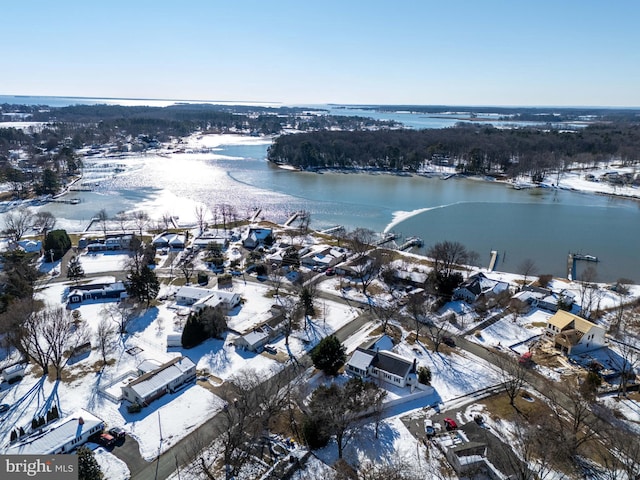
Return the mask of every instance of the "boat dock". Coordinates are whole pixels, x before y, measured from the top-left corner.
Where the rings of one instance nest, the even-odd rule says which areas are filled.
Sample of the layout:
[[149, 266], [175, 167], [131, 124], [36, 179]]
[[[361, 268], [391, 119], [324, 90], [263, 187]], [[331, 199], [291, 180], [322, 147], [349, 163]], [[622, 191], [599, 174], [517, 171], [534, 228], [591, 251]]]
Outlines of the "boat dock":
[[345, 230], [344, 226], [340, 225], [337, 225], [330, 228], [320, 231], [320, 233], [330, 235], [335, 233], [344, 232]]
[[71, 198], [73, 199], [52, 199], [48, 200], [49, 202], [76, 205], [80, 203], [80, 199], [76, 198]]
[[298, 211], [298, 212], [293, 213], [289, 218], [284, 224], [283, 226], [286, 227], [288, 227], [297, 219], [301, 212]]
[[424, 243], [422, 239], [418, 237], [408, 237], [406, 241], [401, 245], [397, 248], [402, 251], [403, 251], [413, 247], [421, 247], [425, 244]]
[[567, 276], [568, 280], [572, 281], [576, 279], [577, 272], [576, 271], [576, 265], [577, 261], [599, 262], [598, 257], [592, 255], [588, 255], [577, 253], [569, 253], [567, 260]]
[[374, 242], [375, 247], [376, 246], [380, 246], [384, 244], [388, 243], [396, 239], [397, 238], [397, 234], [393, 233], [390, 232], [385, 234], [378, 240]]
[[490, 271], [494, 271], [498, 258], [498, 251], [494, 250], [491, 250], [490, 255], [490, 260], [488, 270]]
[[262, 212], [262, 210], [261, 208], [257, 208], [256, 211], [252, 217], [251, 216], [250, 222], [253, 223], [257, 221], [259, 216]]

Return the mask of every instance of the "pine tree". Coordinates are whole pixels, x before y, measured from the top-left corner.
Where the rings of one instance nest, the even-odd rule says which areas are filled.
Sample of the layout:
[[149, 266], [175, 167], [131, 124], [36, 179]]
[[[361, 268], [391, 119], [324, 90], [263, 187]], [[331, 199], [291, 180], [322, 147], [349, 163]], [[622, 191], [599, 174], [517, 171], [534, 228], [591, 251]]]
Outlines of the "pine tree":
[[79, 480], [102, 480], [104, 476], [100, 466], [96, 460], [93, 451], [86, 447], [82, 446], [77, 449], [78, 460]]
[[82, 278], [86, 275], [78, 257], [74, 256], [69, 260], [67, 274], [67, 278], [71, 279], [77, 284], [80, 278]]
[[336, 375], [339, 369], [344, 365], [346, 358], [345, 349], [338, 338], [334, 336], [329, 336], [322, 339], [316, 347], [311, 351], [311, 357], [315, 367], [323, 371], [329, 375]]

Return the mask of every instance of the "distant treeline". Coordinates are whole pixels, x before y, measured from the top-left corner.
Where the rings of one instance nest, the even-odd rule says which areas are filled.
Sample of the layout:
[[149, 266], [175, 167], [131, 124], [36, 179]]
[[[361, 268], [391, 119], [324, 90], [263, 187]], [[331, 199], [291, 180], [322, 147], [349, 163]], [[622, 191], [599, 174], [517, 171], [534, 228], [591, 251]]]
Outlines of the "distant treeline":
[[340, 131], [320, 131], [301, 134], [279, 136], [269, 150], [268, 158], [271, 162], [289, 165], [309, 170], [331, 168], [358, 168], [397, 171], [418, 171], [428, 162], [456, 165], [460, 172], [479, 174], [502, 174], [510, 176], [529, 173], [538, 179], [551, 170], [564, 169], [571, 163], [594, 164], [614, 158], [627, 163], [636, 163], [640, 156], [640, 126], [628, 124], [597, 124], [575, 131], [546, 130], [530, 128], [498, 129], [491, 126], [474, 124], [461, 124], [453, 128], [416, 130]]
[[510, 107], [482, 106], [461, 106], [385, 105], [383, 106], [362, 106], [356, 107], [366, 110], [389, 112], [406, 111], [417, 113], [434, 114], [452, 114], [469, 115], [473, 118], [491, 114], [490, 118], [505, 121], [528, 121], [555, 124], [561, 122], [594, 121], [610, 121], [620, 123], [637, 123], [640, 119], [640, 109], [626, 108], [615, 108], [609, 107], [605, 108], [587, 107]]
[[8, 114], [17, 112], [30, 115], [24, 120], [48, 123], [43, 129], [34, 129], [26, 133], [13, 129], [0, 129], [0, 156], [8, 150], [33, 146], [44, 147], [47, 151], [60, 145], [65, 138], [75, 148], [97, 144], [105, 144], [125, 140], [143, 135], [149, 138], [164, 142], [196, 132], [229, 133], [279, 134], [284, 129], [310, 130], [334, 128], [354, 130], [358, 129], [394, 126], [393, 122], [373, 120], [369, 118], [325, 115], [323, 110], [305, 108], [196, 104], [180, 104], [164, 107], [104, 105], [79, 105], [63, 107], [34, 106], [1, 104], [0, 117], [10, 118]]

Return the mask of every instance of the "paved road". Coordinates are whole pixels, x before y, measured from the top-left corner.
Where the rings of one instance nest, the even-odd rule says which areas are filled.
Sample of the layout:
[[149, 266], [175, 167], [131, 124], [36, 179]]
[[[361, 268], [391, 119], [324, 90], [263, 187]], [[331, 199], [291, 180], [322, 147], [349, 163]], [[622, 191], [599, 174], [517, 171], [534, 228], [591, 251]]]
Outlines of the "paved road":
[[[140, 457], [138, 444], [128, 438], [124, 445], [113, 450], [114, 454], [126, 463], [130, 471], [132, 480], [148, 480], [165, 479], [179, 468], [182, 468], [193, 460], [195, 454], [192, 444], [197, 437], [199, 444], [207, 445], [214, 441], [222, 421], [222, 414], [218, 413], [209, 419], [202, 425], [196, 429], [162, 454], [153, 462], [147, 462]], [[344, 341], [370, 321], [371, 317], [366, 313], [359, 316], [335, 332], [336, 337]], [[310, 366], [310, 358], [306, 355], [296, 360], [304, 367]], [[282, 374], [287, 374], [299, 366], [290, 363]], [[265, 382], [274, 381], [268, 378]]]

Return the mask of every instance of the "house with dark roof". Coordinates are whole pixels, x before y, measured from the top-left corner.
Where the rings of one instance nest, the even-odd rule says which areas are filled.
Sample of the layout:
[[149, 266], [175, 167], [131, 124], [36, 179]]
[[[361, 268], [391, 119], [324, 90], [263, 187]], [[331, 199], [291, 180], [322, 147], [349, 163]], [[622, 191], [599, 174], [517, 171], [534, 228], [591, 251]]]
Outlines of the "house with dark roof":
[[[154, 369], [150, 369], [145, 373], [127, 384], [121, 387], [123, 398], [131, 402], [146, 406], [151, 402], [167, 393], [173, 393], [183, 385], [196, 379], [196, 365], [187, 357], [180, 356]], [[150, 363], [146, 368], [153, 368]], [[143, 371], [147, 369], [143, 367]]]
[[461, 299], [469, 303], [473, 303], [481, 297], [486, 297], [497, 294], [503, 291], [508, 290], [509, 284], [505, 282], [490, 279], [480, 272], [472, 276], [458, 288], [453, 293], [453, 299]]
[[414, 386], [418, 384], [416, 361], [411, 361], [388, 350], [380, 350], [376, 351], [358, 348], [353, 354], [346, 365], [346, 369], [347, 373], [366, 379], [373, 378], [381, 380], [401, 387]]
[[90, 300], [111, 299], [119, 300], [127, 297], [126, 285], [122, 282], [115, 282], [111, 283], [101, 283], [75, 286], [73, 290], [68, 294], [68, 304], [79, 303]]

